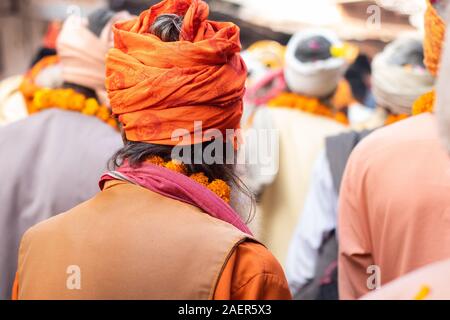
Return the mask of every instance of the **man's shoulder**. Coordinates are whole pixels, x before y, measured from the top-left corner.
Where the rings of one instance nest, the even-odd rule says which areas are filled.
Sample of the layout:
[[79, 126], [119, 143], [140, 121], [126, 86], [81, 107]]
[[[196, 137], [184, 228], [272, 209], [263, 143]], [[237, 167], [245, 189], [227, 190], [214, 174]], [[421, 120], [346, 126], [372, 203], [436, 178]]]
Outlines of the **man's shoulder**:
[[438, 137], [436, 124], [434, 115], [428, 114], [422, 114], [424, 115], [414, 116], [394, 124], [376, 130], [360, 142], [356, 147], [352, 155], [352, 158], [369, 158], [378, 153], [382, 153], [391, 156], [396, 153], [402, 151], [401, 147], [413, 145], [425, 141], [434, 143], [438, 141]]
[[252, 269], [248, 274], [250, 277], [260, 275], [267, 275], [284, 276], [283, 270], [279, 262], [271, 252], [263, 245], [257, 242], [251, 241], [245, 241], [238, 246], [236, 250], [237, 259], [237, 263], [241, 268]]
[[76, 217], [84, 211], [89, 208], [92, 198], [82, 203], [69, 210], [55, 215], [36, 224], [28, 229], [24, 234], [22, 238], [22, 244], [27, 243], [31, 240], [36, 238], [47, 237], [55, 237], [63, 233], [65, 225], [71, 225], [72, 223], [76, 223]]

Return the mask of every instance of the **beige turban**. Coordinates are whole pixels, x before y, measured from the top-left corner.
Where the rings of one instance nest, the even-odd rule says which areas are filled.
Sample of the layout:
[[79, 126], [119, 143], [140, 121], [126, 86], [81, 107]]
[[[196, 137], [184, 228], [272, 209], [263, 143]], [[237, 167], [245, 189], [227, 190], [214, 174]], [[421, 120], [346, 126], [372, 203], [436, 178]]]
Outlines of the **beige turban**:
[[408, 55], [417, 50], [423, 52], [422, 42], [420, 39], [412, 38], [400, 38], [390, 44], [380, 53], [375, 57], [372, 63], [372, 90], [376, 101], [378, 105], [389, 110], [395, 114], [411, 114], [413, 105], [417, 98], [433, 89], [434, 79], [430, 73], [424, 68], [407, 68], [399, 63], [402, 59], [405, 60]]
[[57, 51], [61, 62], [64, 81], [72, 83], [89, 88], [95, 91], [101, 103], [109, 106], [105, 85], [105, 61], [108, 50], [113, 46], [112, 25], [118, 21], [130, 19], [132, 17], [126, 12], [119, 12], [106, 24], [99, 37], [92, 33], [88, 28], [88, 19], [76, 16], [71, 16], [65, 21], [57, 41]]

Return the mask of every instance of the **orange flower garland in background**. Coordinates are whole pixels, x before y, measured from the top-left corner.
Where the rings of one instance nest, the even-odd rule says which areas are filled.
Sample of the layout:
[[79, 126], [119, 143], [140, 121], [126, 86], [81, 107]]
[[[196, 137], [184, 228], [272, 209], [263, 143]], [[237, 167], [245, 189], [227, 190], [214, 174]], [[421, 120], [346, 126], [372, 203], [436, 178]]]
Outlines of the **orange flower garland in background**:
[[386, 119], [384, 124], [385, 126], [390, 125], [397, 122], [408, 118], [410, 116], [407, 114], [398, 114], [400, 115], [394, 114], [389, 114]]
[[304, 96], [293, 93], [284, 92], [279, 95], [275, 98], [269, 101], [267, 105], [270, 107], [281, 107], [293, 109], [333, 119], [338, 122], [343, 124], [348, 125], [349, 123], [348, 119], [345, 113], [341, 111], [334, 111], [329, 107], [321, 102], [318, 98]]
[[28, 106], [32, 102], [35, 92], [42, 88], [35, 83], [35, 80], [41, 71], [50, 66], [58, 64], [59, 60], [58, 56], [54, 55], [55, 56], [47, 56], [42, 59], [37, 63], [27, 72], [21, 85], [19, 89], [23, 95]]
[[29, 105], [29, 112], [32, 114], [50, 108], [57, 108], [70, 111], [76, 111], [86, 115], [94, 116], [116, 129], [118, 129], [117, 121], [113, 118], [110, 109], [103, 105], [99, 105], [96, 99], [92, 98], [88, 98], [72, 89], [46, 89], [40, 89], [35, 92], [33, 99]]
[[65, 110], [81, 112], [83, 114], [96, 117], [116, 129], [118, 129], [118, 125], [116, 120], [112, 118], [112, 114], [109, 108], [103, 105], [99, 105], [98, 101], [93, 98], [88, 98], [72, 89], [60, 89], [42, 88], [35, 83], [35, 80], [42, 70], [48, 67], [59, 63], [60, 59], [56, 56], [48, 56], [43, 58], [30, 69], [25, 76], [23, 81], [19, 89], [24, 97], [28, 109], [29, 115], [50, 108], [57, 108]]
[[[412, 107], [412, 116], [418, 115], [424, 113], [430, 112], [430, 113], [434, 111], [434, 106], [436, 97], [434, 89], [433, 90], [419, 97], [414, 103]], [[401, 120], [405, 119], [410, 116], [406, 114], [401, 114], [399, 115], [389, 114], [385, 122], [385, 125], [389, 125]]]
[[413, 106], [413, 110], [412, 111], [413, 115], [417, 115], [423, 113], [429, 112], [433, 112], [434, 110], [435, 99], [436, 95], [434, 90], [431, 91], [423, 95], [416, 100]]
[[433, 5], [437, 1], [431, 0], [427, 0], [427, 9], [425, 13], [425, 26], [424, 49], [424, 62], [427, 68], [432, 75], [436, 76], [438, 72], [439, 68], [442, 51], [445, 35], [446, 28], [446, 24], [443, 18], [439, 14]]
[[164, 159], [158, 156], [153, 156], [146, 160], [147, 162], [155, 165], [162, 166], [168, 169], [187, 176], [196, 182], [202, 185], [207, 188], [214, 193], [224, 201], [227, 203], [230, 203], [231, 189], [225, 181], [218, 179], [210, 182], [207, 176], [203, 172], [195, 173], [189, 175], [187, 167], [182, 163], [176, 160], [164, 161]]

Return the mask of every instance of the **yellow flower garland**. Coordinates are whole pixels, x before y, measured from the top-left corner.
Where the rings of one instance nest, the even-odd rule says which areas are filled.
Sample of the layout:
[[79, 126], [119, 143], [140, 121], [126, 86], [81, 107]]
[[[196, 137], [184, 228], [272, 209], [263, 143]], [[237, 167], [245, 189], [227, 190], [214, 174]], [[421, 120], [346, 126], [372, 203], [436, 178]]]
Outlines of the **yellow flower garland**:
[[146, 161], [155, 165], [162, 166], [166, 168], [176, 172], [187, 176], [196, 182], [204, 186], [214, 193], [224, 201], [228, 204], [230, 202], [231, 190], [230, 186], [224, 181], [220, 179], [215, 179], [214, 181], [210, 182], [207, 176], [203, 172], [195, 173], [189, 175], [187, 167], [182, 163], [176, 160], [166, 161], [162, 158], [158, 156], [152, 156]]
[[116, 129], [118, 129], [117, 121], [111, 117], [111, 111], [105, 106], [99, 104], [95, 98], [88, 98], [72, 89], [58, 89], [42, 88], [35, 83], [35, 80], [42, 70], [50, 66], [59, 63], [59, 56], [48, 56], [39, 61], [25, 76], [19, 90], [21, 91], [26, 102], [29, 114], [32, 114], [48, 108], [57, 108], [80, 112], [86, 115], [95, 116]]
[[413, 115], [417, 115], [423, 113], [429, 112], [433, 112], [434, 111], [435, 97], [435, 91], [433, 90], [423, 95], [416, 100], [413, 106], [413, 110], [412, 111]]
[[29, 112], [30, 114], [51, 108], [59, 108], [64, 110], [75, 111], [87, 115], [96, 117], [116, 129], [118, 129], [118, 125], [116, 120], [112, 118], [112, 114], [109, 108], [103, 105], [100, 105], [95, 98], [86, 98], [83, 94], [79, 93], [72, 89], [51, 89], [46, 88], [42, 89], [38, 89], [34, 94], [34, 96], [29, 106]]
[[310, 97], [299, 95], [294, 93], [284, 92], [279, 95], [275, 98], [269, 101], [267, 105], [270, 107], [281, 107], [293, 109], [333, 119], [336, 121], [345, 125], [348, 125], [349, 123], [347, 116], [344, 112], [340, 111], [334, 111], [326, 105], [321, 102], [318, 98]]
[[407, 114], [398, 114], [400, 115], [394, 114], [389, 114], [386, 119], [384, 124], [385, 126], [390, 125], [397, 122], [408, 118], [410, 116]]

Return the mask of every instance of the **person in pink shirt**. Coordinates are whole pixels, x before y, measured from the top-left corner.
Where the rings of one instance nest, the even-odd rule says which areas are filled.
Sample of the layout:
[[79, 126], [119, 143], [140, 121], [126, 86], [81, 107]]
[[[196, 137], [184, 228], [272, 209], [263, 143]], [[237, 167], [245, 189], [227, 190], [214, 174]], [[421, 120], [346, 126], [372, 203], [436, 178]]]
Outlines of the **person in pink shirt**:
[[[436, 116], [432, 113], [425, 113], [376, 131], [356, 147], [348, 162], [342, 183], [339, 207], [339, 290], [341, 299], [356, 299], [385, 284], [426, 265], [450, 258], [450, 157], [441, 140]], [[445, 86], [440, 85], [446, 92]]]
[[[408, 214], [408, 204], [403, 213], [399, 213], [399, 217], [411, 217], [404, 225], [403, 234], [397, 234], [401, 238], [408, 238], [408, 234], [412, 235], [410, 225], [415, 224], [419, 230], [421, 225], [425, 232], [417, 234], [416, 243], [412, 243], [410, 256], [414, 258], [414, 250], [419, 258], [425, 256], [424, 252], [428, 251], [428, 259], [420, 259], [414, 263], [420, 264], [426, 260], [443, 255], [448, 251], [449, 244], [448, 237], [444, 233], [448, 233], [450, 208], [447, 201], [441, 201], [448, 196], [450, 167], [450, 93], [447, 88], [450, 80], [450, 36], [447, 36], [445, 48], [441, 61], [441, 69], [436, 88], [436, 116], [426, 116], [427, 120], [419, 120], [429, 125], [428, 132], [433, 135], [423, 135], [416, 148], [424, 149], [424, 145], [430, 146], [435, 144], [434, 151], [426, 156], [431, 166], [436, 165], [436, 169], [429, 172], [435, 175], [430, 175], [421, 180], [412, 181], [411, 185], [422, 185], [412, 193], [411, 198], [422, 198], [421, 202], [412, 201], [417, 205], [422, 206], [413, 211], [413, 215]], [[363, 299], [377, 300], [390, 299], [408, 300], [412, 299], [419, 300], [433, 300], [450, 299], [450, 258], [445, 260], [437, 262], [410, 273], [363, 297]], [[403, 251], [393, 252], [394, 246], [390, 249], [392, 261], [404, 256]], [[442, 144], [435, 140], [435, 131], [439, 132]], [[430, 200], [429, 204], [422, 202], [427, 196]], [[405, 269], [409, 267], [405, 260], [397, 260], [404, 262]], [[425, 192], [419, 192], [427, 187], [431, 188]], [[431, 128], [431, 123], [439, 129]], [[441, 146], [442, 152], [437, 149]], [[437, 123], [433, 122], [436, 117]]]

